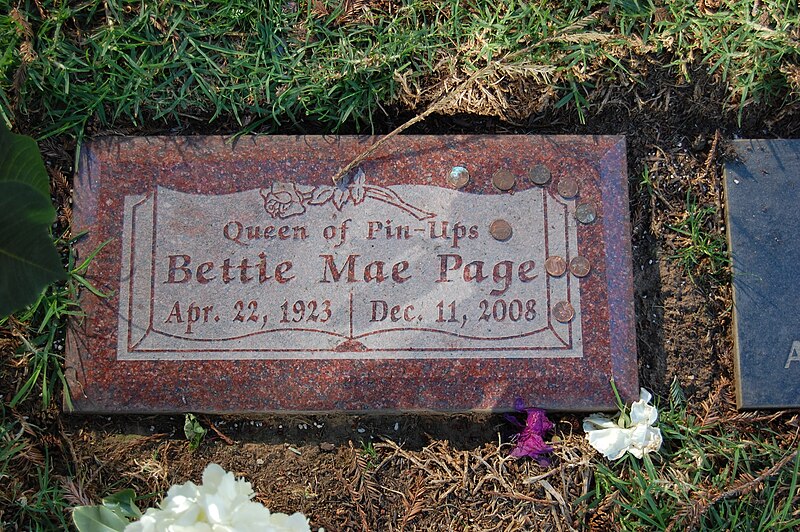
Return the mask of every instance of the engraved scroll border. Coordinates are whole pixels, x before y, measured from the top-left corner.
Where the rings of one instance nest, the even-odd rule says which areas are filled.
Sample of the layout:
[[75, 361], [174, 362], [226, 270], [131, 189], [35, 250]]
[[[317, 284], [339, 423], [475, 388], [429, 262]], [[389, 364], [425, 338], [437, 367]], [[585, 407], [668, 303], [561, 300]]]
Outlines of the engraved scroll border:
[[[561, 342], [561, 347], [521, 346], [441, 348], [437, 347], [403, 348], [369, 348], [363, 351], [346, 347], [350, 345], [359, 345], [358, 339], [378, 334], [397, 331], [397, 329], [384, 329], [356, 335], [314, 329], [291, 329], [300, 332], [313, 332], [340, 337], [344, 341], [336, 347], [328, 349], [308, 348], [287, 349], [255, 348], [205, 348], [201, 346], [186, 348], [140, 348], [151, 332], [169, 338], [195, 342], [220, 342], [235, 341], [247, 336], [284, 332], [284, 328], [276, 328], [224, 339], [191, 339], [157, 330], [153, 323], [155, 292], [155, 248], [157, 240], [157, 190], [139, 199], [131, 206], [131, 225], [124, 227], [131, 246], [123, 247], [122, 264], [129, 264], [127, 271], [121, 268], [120, 291], [120, 309], [127, 308], [127, 315], [119, 313], [119, 338], [127, 340], [118, 343], [117, 358], [122, 360], [203, 360], [288, 359], [379, 359], [398, 358], [402, 359], [433, 358], [582, 358], [582, 344], [580, 292], [579, 285], [577, 297], [573, 298], [573, 284], [577, 282], [568, 271], [565, 275], [566, 298], [575, 308], [575, 318], [564, 326], [568, 332], [566, 341], [555, 329], [552, 313], [552, 278], [546, 274], [547, 308], [548, 326], [521, 336], [533, 335], [548, 330]], [[147, 329], [139, 327], [140, 335], [134, 340], [134, 301], [135, 285], [141, 284], [141, 279], [136, 283], [135, 263], [137, 248], [137, 226], [138, 214], [151, 199], [151, 206], [145, 218], [152, 217], [152, 236], [144, 243], [152, 256], [150, 272], [146, 284], [149, 284], [147, 323]], [[571, 255], [571, 243], [569, 221], [577, 200], [565, 200], [546, 187], [541, 189], [543, 196], [546, 257], [550, 255], [550, 235], [547, 196], [563, 207], [565, 253]], [[539, 351], [561, 352], [557, 354], [531, 354]], [[458, 354], [448, 356], [443, 354], [453, 352]]]

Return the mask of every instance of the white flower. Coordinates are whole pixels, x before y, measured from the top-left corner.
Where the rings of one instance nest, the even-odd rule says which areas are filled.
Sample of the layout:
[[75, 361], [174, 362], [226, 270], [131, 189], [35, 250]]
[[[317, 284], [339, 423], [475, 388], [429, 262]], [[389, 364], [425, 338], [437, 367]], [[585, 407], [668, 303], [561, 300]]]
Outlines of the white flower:
[[261, 504], [251, 501], [254, 494], [250, 483], [242, 479], [237, 480], [231, 472], [225, 472], [218, 464], [209, 464], [203, 474], [203, 483], [199, 486], [190, 481], [184, 484], [171, 487], [159, 508], [149, 508], [139, 521], [130, 524], [125, 528], [125, 532], [310, 532], [308, 520], [300, 512], [290, 516], [282, 513], [272, 513]]
[[655, 407], [648, 404], [653, 397], [646, 389], [640, 388], [640, 399], [632, 404], [630, 414], [630, 426], [626, 427], [622, 415], [616, 423], [605, 416], [600, 414], [594, 414], [584, 419], [583, 427], [590, 445], [597, 450], [607, 458], [613, 460], [620, 458], [627, 452], [638, 458], [642, 458], [644, 454], [659, 450], [662, 443], [661, 429], [651, 426], [657, 421], [658, 413]]

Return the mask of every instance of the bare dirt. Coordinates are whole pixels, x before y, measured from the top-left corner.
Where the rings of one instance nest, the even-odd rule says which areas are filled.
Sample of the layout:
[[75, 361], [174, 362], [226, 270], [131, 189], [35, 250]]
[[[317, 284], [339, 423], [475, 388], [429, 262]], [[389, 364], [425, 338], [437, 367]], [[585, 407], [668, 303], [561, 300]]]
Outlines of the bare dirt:
[[[583, 440], [579, 417], [555, 415], [554, 454], [549, 468], [528, 460], [512, 460], [507, 457], [514, 428], [502, 416], [467, 414], [443, 416], [331, 416], [200, 417], [203, 426], [213, 427], [197, 450], [191, 451], [183, 433], [183, 416], [71, 416], [52, 410], [42, 413], [34, 405], [13, 414], [42, 430], [30, 430], [30, 444], [40, 453], [16, 473], [32, 486], [33, 469], [47, 448], [62, 483], [75, 503], [94, 501], [120, 488], [133, 487], [139, 495], [151, 494], [141, 505], [152, 505], [169, 485], [190, 479], [198, 481], [204, 465], [213, 461], [251, 481], [259, 499], [274, 511], [301, 511], [325, 530], [559, 530], [603, 527], [603, 508], [591, 514], [579, 499], [592, 488], [591, 450]], [[674, 58], [651, 57], [652, 66], [640, 85], [598, 87], [583, 125], [574, 109], [544, 109], [513, 125], [495, 118], [468, 114], [433, 115], [408, 133], [569, 134], [623, 134], [627, 136], [640, 382], [663, 399], [675, 378], [691, 400], [702, 401], [717, 393], [733, 379], [731, 341], [731, 291], [728, 271], [712, 272], [709, 263], [688, 271], [673, 257], [685, 242], [670, 228], [686, 217], [687, 191], [696, 197], [698, 204], [718, 207], [720, 215], [707, 219], [707, 231], [723, 236], [721, 179], [727, 141], [736, 137], [790, 137], [798, 135], [800, 108], [780, 108], [776, 102], [748, 107], [739, 126], [735, 110], [724, 105], [725, 89], [701, 69], [691, 71], [692, 83], [677, 80], [662, 67]], [[66, 217], [69, 200], [57, 175], [71, 175], [72, 148], [52, 140], [43, 146]], [[24, 370], [9, 363], [6, 355], [0, 377], [4, 389], [13, 392]], [[414, 115], [398, 107], [376, 131], [383, 134]], [[0, 345], [5, 353], [14, 351], [17, 341], [6, 334]], [[326, 133], [313, 124], [302, 124], [303, 133]], [[153, 134], [159, 130], [127, 130], [130, 134]], [[183, 133], [207, 133], [206, 126]], [[652, 186], [641, 184], [646, 170]]]

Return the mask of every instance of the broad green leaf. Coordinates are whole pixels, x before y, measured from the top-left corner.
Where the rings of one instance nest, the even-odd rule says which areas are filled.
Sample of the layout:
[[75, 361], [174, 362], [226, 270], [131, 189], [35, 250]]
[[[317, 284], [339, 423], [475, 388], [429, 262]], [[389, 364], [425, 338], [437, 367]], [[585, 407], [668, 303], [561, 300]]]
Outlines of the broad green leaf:
[[126, 489], [104, 498], [102, 502], [104, 506], [119, 514], [130, 519], [137, 519], [141, 517], [142, 513], [134, 502], [136, 498], [134, 489]]
[[121, 532], [130, 522], [118, 515], [108, 508], [101, 506], [80, 506], [74, 508], [72, 516], [74, 524], [79, 532]]
[[15, 134], [9, 131], [4, 122], [0, 118], [0, 182], [18, 182], [27, 184], [44, 197], [50, 199], [49, 179], [37, 144], [33, 138], [27, 136]]
[[65, 278], [65, 272], [48, 230], [55, 217], [55, 212], [49, 200], [28, 185], [20, 182], [0, 182], [0, 317], [5, 316], [27, 304], [33, 303], [43, 289], [52, 282]]

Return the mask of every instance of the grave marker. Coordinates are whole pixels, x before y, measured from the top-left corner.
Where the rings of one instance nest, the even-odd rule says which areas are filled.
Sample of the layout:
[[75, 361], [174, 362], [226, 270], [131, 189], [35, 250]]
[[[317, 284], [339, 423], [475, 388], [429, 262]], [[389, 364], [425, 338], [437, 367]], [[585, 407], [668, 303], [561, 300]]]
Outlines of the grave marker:
[[731, 142], [739, 159], [726, 164], [725, 184], [727, 204], [726, 216], [733, 271], [734, 304], [733, 317], [737, 401], [740, 408], [769, 408], [800, 407], [800, 313], [797, 305], [800, 300], [800, 241], [798, 234], [800, 217], [800, 140], [738, 140]]
[[638, 397], [624, 140], [620, 137], [444, 136], [399, 136], [335, 187], [329, 178], [376, 138], [279, 137], [228, 139], [213, 137], [100, 139], [84, 148], [75, 188], [75, 229], [89, 231], [77, 248], [81, 258], [109, 240], [90, 266], [89, 276], [99, 289], [113, 293], [107, 300], [86, 292], [80, 297], [88, 318], [70, 323], [67, 364], [73, 403], [80, 412], [156, 412], [349, 411], [511, 409], [517, 397], [529, 405], [562, 410], [591, 410], [615, 406], [609, 378], [613, 377], [625, 398]]

